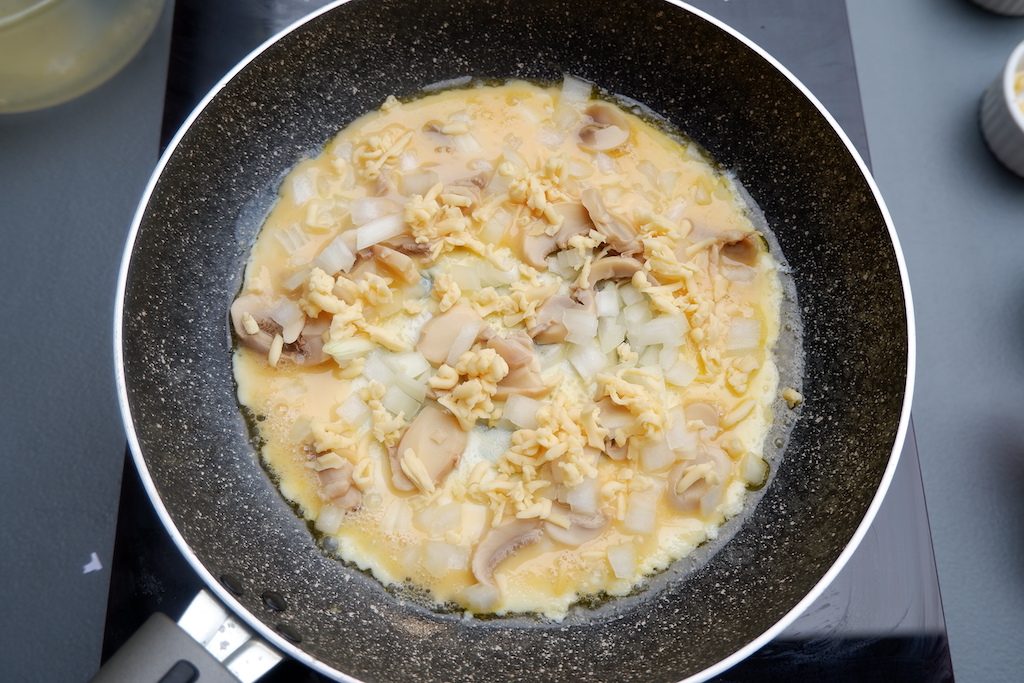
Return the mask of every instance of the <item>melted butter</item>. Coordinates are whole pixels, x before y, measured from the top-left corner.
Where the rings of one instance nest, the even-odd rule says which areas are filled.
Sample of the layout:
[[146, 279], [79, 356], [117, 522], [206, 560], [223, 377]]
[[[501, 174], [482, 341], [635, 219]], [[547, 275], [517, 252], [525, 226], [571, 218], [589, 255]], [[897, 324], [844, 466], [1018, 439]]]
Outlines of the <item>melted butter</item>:
[[[578, 148], [571, 131], [554, 151], [543, 144], [540, 131], [551, 127], [559, 106], [558, 90], [513, 82], [505, 86], [443, 92], [360, 118], [339, 134], [319, 157], [300, 162], [282, 184], [280, 200], [268, 216], [246, 269], [245, 291], [276, 294], [340, 231], [352, 226], [344, 205], [368, 191], [349, 165], [335, 163], [363, 141], [396, 125], [419, 132], [426, 122], [468, 118], [474, 141], [471, 153], [453, 153], [429, 136], [416, 134], [406, 150], [419, 167], [429, 167], [447, 181], [472, 176], [479, 160], [494, 162], [510, 147], [533, 168], [555, 153], [591, 171], [574, 181], [609, 190], [621, 213], [642, 209], [663, 213], [682, 200], [696, 238], [732, 230], [753, 230], [742, 205], [727, 183], [692, 149], [630, 114], [631, 144], [606, 156], [613, 170], [602, 170], [592, 155]], [[469, 486], [471, 473], [480, 462], [492, 467], [509, 444], [510, 430], [477, 426], [471, 433], [467, 450], [428, 506], [420, 495], [399, 494], [389, 484], [389, 466], [384, 448], [371, 440], [365, 451], [372, 464], [371, 483], [363, 492], [363, 506], [348, 515], [336, 534], [339, 555], [388, 583], [409, 582], [428, 589], [438, 602], [466, 606], [462, 591], [476, 582], [468, 567], [474, 544], [491, 525], [491, 512], [486, 506], [460, 499], [459, 490]], [[723, 501], [706, 517], [680, 515], [659, 494], [653, 534], [635, 534], [614, 518], [601, 536], [576, 548], [566, 548], [547, 537], [514, 553], [498, 567], [495, 578], [501, 594], [494, 613], [537, 612], [558, 619], [578, 597], [603, 591], [615, 596], [628, 593], [649, 574], [664, 568], [716, 534], [719, 524], [742, 509], [745, 488], [735, 467]], [[272, 369], [262, 354], [240, 347], [233, 358], [240, 402], [262, 418], [257, 424], [265, 445], [261, 453], [283, 492], [310, 519], [316, 519], [322, 506], [307, 449], [310, 421], [332, 421], [340, 404], [366, 382], [345, 380], [333, 362], [308, 369], [284, 363]], [[729, 432], [758, 454], [771, 422], [778, 378], [771, 351], [778, 334], [780, 289], [772, 259], [765, 255], [751, 287], [727, 290], [724, 300], [760, 320], [763, 340], [752, 356], [758, 364], [742, 397], [728, 390], [723, 372], [670, 395], [671, 406], [698, 400], [713, 401], [727, 410], [748, 399], [756, 403], [750, 415]], [[588, 401], [594, 390], [564, 360], [544, 372], [574, 401]], [[423, 323], [437, 310], [435, 301], [422, 313], [399, 312], [381, 325], [413, 344]], [[633, 547], [637, 562], [633, 575], [617, 578], [607, 558], [608, 549], [625, 545]], [[445, 545], [463, 554], [449, 571], [431, 571], [425, 558], [429, 550]], [[430, 269], [432, 275], [452, 266], [471, 266], [482, 259], [456, 250]], [[334, 212], [334, 228], [317, 228], [313, 210]], [[603, 458], [599, 466], [602, 483], [613, 479], [619, 465]], [[457, 511], [449, 525], [428, 519], [437, 510]], [[700, 363], [693, 345], [681, 351], [693, 365]], [[504, 330], [501, 316], [487, 316], [488, 324]], [[648, 176], [651, 166], [663, 172], [656, 183]], [[649, 475], [662, 488], [666, 474]], [[513, 247], [507, 232], [501, 246]]]

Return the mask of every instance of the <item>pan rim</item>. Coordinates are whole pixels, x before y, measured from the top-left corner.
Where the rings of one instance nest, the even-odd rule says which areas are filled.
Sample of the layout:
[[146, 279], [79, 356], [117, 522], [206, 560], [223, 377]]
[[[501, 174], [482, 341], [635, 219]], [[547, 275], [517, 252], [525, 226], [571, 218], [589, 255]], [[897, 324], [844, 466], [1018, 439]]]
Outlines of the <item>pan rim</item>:
[[[263, 638], [288, 656], [333, 679], [347, 683], [362, 683], [357, 679], [322, 662], [286, 639], [245, 608], [206, 568], [179, 531], [162, 499], [144, 458], [131, 412], [126, 384], [123, 341], [124, 303], [131, 260], [141, 223], [156, 185], [181, 140], [201, 113], [233, 78], [273, 44], [310, 21], [345, 4], [350, 0], [335, 0], [297, 20], [269, 38], [249, 53], [219, 80], [195, 107], [181, 125], [160, 157], [141, 197], [129, 229], [119, 269], [115, 298], [113, 346], [115, 375], [119, 408], [130, 452], [146, 491], [162, 524], [181, 553], [211, 591]], [[831, 126], [858, 166], [884, 219], [898, 267], [904, 300], [907, 329], [907, 369], [902, 408], [894, 441], [882, 478], [862, 519], [847, 544], [831, 566], [797, 604], [774, 624], [747, 644], [715, 664], [685, 678], [679, 683], [700, 683], [728, 670], [771, 641], [802, 614], [827, 588], [845, 566], [863, 539], [874, 520], [895, 474], [909, 427], [916, 369], [916, 330], [910, 283], [905, 258], [891, 215], [871, 172], [844, 130], [814, 94], [790, 71], [756, 42], [717, 18], [681, 0], [662, 0], [715, 26], [751, 49], [791, 82]]]

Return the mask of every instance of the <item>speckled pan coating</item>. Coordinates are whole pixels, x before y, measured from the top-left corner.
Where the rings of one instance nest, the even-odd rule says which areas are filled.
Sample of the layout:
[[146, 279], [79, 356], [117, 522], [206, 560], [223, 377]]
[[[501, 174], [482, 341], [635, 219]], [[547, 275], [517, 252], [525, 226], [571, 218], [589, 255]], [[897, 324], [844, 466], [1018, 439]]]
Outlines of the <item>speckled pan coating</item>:
[[[748, 643], [789, 611], [822, 576], [854, 533], [880, 482], [896, 435], [907, 368], [907, 320], [895, 253], [868, 184], [832, 128], [790, 82], [750, 49], [703, 19], [657, 0], [626, 3], [615, 0], [353, 0], [284, 37], [237, 75], [196, 120], [165, 167], [143, 218], [128, 277], [124, 319], [124, 360], [129, 403], [145, 462], [178, 529], [214, 577], [230, 572], [241, 579], [243, 606], [272, 627], [285, 623], [302, 637], [301, 648], [330, 666], [363, 680], [576, 680], [671, 681], [702, 670]], [[805, 328], [804, 407], [770, 487], [730, 542], [704, 562], [685, 562], [654, 580], [647, 591], [596, 610], [576, 609], [562, 625], [519, 619], [469, 622], [430, 611], [387, 591], [373, 579], [324, 555], [260, 468], [235, 397], [227, 314], [248, 250], [282, 175], [303, 155], [315, 152], [333, 133], [392, 93], [412, 96], [426, 84], [463, 75], [558, 80], [567, 71], [649, 106], [698, 140], [739, 178], [762, 208], [793, 270]], [[266, 589], [281, 593], [289, 607], [272, 613], [259, 598]]]

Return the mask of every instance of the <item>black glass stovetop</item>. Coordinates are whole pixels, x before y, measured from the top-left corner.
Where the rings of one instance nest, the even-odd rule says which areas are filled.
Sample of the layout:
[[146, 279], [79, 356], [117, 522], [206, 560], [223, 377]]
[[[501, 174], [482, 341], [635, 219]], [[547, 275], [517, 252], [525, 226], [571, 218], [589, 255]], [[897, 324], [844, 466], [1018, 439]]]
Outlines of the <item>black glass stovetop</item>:
[[[820, 598], [781, 636], [715, 681], [953, 681], [953, 676], [914, 434], [911, 428], [893, 484], [872, 527], [847, 566]], [[766, 48], [799, 76], [832, 112], [867, 159], [867, 144], [844, 0], [695, 0], [692, 4], [727, 22]], [[165, 146], [185, 117], [215, 82], [249, 51], [299, 17], [325, 4], [324, 0], [248, 0], [244, 2], [210, 2], [206, 0], [176, 0], [161, 145]], [[156, 610], [177, 618], [203, 584], [181, 555], [153, 511], [131, 459], [126, 458], [113, 560], [103, 653], [104, 661]], [[297, 662], [285, 660], [261, 680], [269, 682], [320, 682], [326, 679]]]

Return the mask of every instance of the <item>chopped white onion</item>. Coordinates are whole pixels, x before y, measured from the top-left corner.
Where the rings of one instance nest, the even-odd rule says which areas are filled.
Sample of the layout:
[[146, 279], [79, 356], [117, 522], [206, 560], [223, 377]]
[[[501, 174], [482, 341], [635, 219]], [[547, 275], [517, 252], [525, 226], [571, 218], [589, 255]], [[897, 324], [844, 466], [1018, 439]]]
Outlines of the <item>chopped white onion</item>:
[[306, 211], [305, 220], [306, 226], [315, 232], [324, 232], [337, 226], [344, 214], [343, 207], [336, 201], [332, 199], [310, 200]]
[[556, 149], [562, 144], [565, 138], [565, 134], [552, 128], [543, 127], [538, 134], [538, 140], [541, 144], [550, 149]]
[[329, 275], [334, 275], [339, 272], [348, 272], [354, 264], [356, 259], [355, 255], [348, 246], [345, 239], [340, 234], [327, 244], [314, 261], [315, 265]]
[[508, 285], [519, 279], [518, 271], [514, 268], [507, 270], [501, 270], [492, 264], [488, 263], [481, 266], [478, 272], [481, 286], [497, 286]]
[[395, 373], [394, 378], [395, 386], [402, 390], [403, 392], [418, 403], [422, 403], [426, 398], [427, 385], [426, 381], [418, 380], [401, 373]]
[[651, 161], [644, 159], [638, 163], [637, 168], [647, 179], [653, 186], [657, 187], [660, 171]]
[[658, 440], [649, 441], [643, 446], [640, 456], [640, 465], [643, 470], [650, 473], [665, 470], [676, 461], [676, 455], [668, 445], [665, 440], [657, 439]]
[[640, 292], [631, 284], [626, 284], [618, 287], [618, 293], [625, 307], [628, 307], [641, 302], [644, 301], [644, 295]]
[[629, 494], [626, 513], [623, 523], [624, 527], [630, 531], [641, 534], [648, 534], [654, 532], [657, 502], [657, 498], [648, 491], [635, 491]]
[[356, 393], [352, 393], [338, 408], [337, 413], [339, 417], [350, 425], [357, 427], [362, 425], [371, 415], [370, 410]]
[[400, 184], [401, 193], [406, 196], [419, 195], [424, 195], [435, 185], [439, 182], [439, 176], [435, 171], [429, 170], [424, 170], [418, 172], [405, 174], [401, 177]]
[[520, 102], [512, 108], [515, 113], [530, 124], [535, 124], [539, 123], [541, 119], [539, 115], [524, 103]]
[[606, 353], [610, 353], [618, 346], [624, 342], [627, 330], [624, 324], [619, 323], [617, 318], [603, 318], [599, 319], [598, 338], [599, 346], [602, 352]]
[[323, 351], [334, 358], [337, 362], [342, 363], [356, 357], [364, 356], [374, 348], [374, 343], [365, 338], [350, 338], [346, 339], [336, 340], [324, 344]]
[[625, 544], [609, 547], [607, 551], [607, 556], [615, 576], [620, 579], [627, 579], [632, 580], [636, 573], [636, 552], [634, 547], [630, 542]]
[[396, 213], [398, 208], [395, 203], [388, 199], [380, 197], [361, 197], [352, 201], [349, 207], [351, 218], [354, 225], [360, 226], [382, 217]]
[[556, 258], [560, 267], [563, 271], [572, 273], [579, 270], [583, 263], [583, 258], [577, 250], [573, 249], [567, 249], [557, 253]]
[[512, 217], [510, 213], [504, 209], [498, 209], [485, 223], [480, 233], [480, 237], [484, 242], [494, 244], [499, 243], [510, 226], [511, 225]]
[[620, 406], [621, 410], [607, 411], [600, 412], [600, 425], [613, 431], [619, 429], [631, 426], [635, 424], [635, 420], [631, 414], [624, 408]]
[[679, 176], [678, 172], [672, 171], [662, 171], [658, 177], [658, 185], [662, 192], [667, 195], [671, 195], [673, 192]]
[[618, 169], [616, 162], [608, 155], [602, 152], [599, 152], [594, 155], [596, 165], [599, 171], [604, 174], [613, 174], [617, 173]]
[[678, 346], [674, 345], [663, 345], [659, 352], [659, 364], [664, 371], [668, 371], [674, 366], [679, 355]]
[[591, 176], [594, 171], [592, 165], [573, 159], [568, 162], [567, 168], [568, 174], [572, 177], [581, 179]]
[[310, 239], [309, 235], [297, 224], [293, 224], [285, 228], [280, 230], [275, 233], [275, 237], [289, 256], [293, 255], [296, 251], [300, 249], [308, 243]]
[[726, 351], [731, 352], [741, 352], [754, 350], [758, 348], [760, 340], [760, 321], [755, 318], [734, 318], [730, 325], [726, 342]]
[[502, 416], [507, 420], [516, 426], [523, 429], [535, 429], [537, 426], [537, 416], [542, 404], [534, 399], [516, 394], [512, 394], [506, 401]]
[[768, 465], [762, 457], [752, 452], [746, 452], [742, 458], [740, 464], [740, 475], [749, 485], [756, 486], [760, 486], [765, 482], [768, 472]]
[[686, 209], [685, 200], [679, 199], [670, 204], [665, 213], [665, 217], [674, 223], [678, 223], [683, 219]]
[[452, 136], [452, 141], [455, 148], [459, 153], [465, 156], [473, 155], [478, 153], [483, 149], [475, 137], [470, 133]]
[[419, 411], [420, 403], [406, 393], [396, 385], [392, 385], [387, 390], [382, 399], [382, 404], [386, 409], [394, 414], [403, 414], [409, 420]]
[[461, 521], [462, 507], [461, 503], [450, 503], [443, 505], [435, 505], [423, 508], [417, 512], [414, 517], [415, 523], [426, 535], [434, 537], [442, 537], [449, 531], [454, 530]]
[[316, 177], [320, 170], [314, 167], [292, 177], [291, 185], [293, 200], [296, 205], [301, 206], [310, 200], [317, 196], [316, 187]]
[[469, 162], [468, 166], [470, 170], [480, 173], [488, 173], [494, 170], [494, 167], [492, 163], [484, 159], [474, 159]]
[[288, 299], [282, 299], [270, 312], [270, 317], [282, 327], [282, 336], [285, 343], [292, 343], [297, 339], [305, 323], [305, 315], [296, 303]]
[[591, 381], [597, 373], [607, 366], [608, 360], [606, 356], [592, 341], [588, 344], [584, 345], [573, 344], [567, 356], [570, 362], [582, 378], [586, 381]]
[[369, 380], [376, 381], [385, 386], [389, 386], [393, 383], [394, 373], [393, 369], [385, 361], [380, 353], [372, 353], [366, 360], [363, 370], [363, 376]]
[[561, 89], [561, 101], [576, 104], [581, 104], [590, 99], [593, 86], [590, 82], [565, 74], [563, 78]]
[[593, 344], [597, 336], [598, 326], [598, 317], [589, 311], [578, 309], [566, 309], [563, 313], [562, 321], [567, 331], [566, 340], [572, 343], [582, 345]]
[[692, 455], [697, 447], [697, 433], [688, 429], [686, 419], [682, 410], [678, 410], [673, 413], [671, 425], [666, 432], [666, 444], [673, 451], [687, 455]]
[[623, 320], [632, 334], [643, 324], [651, 320], [651, 312], [649, 306], [644, 302], [629, 304], [624, 309], [622, 315]]
[[430, 364], [422, 354], [416, 351], [394, 354], [386, 354], [383, 359], [396, 374], [403, 374], [411, 378], [419, 378], [429, 371], [431, 368]]
[[482, 612], [490, 611], [497, 603], [500, 595], [497, 587], [481, 583], [477, 583], [464, 588], [462, 594], [463, 598], [471, 610]]
[[689, 385], [697, 376], [697, 369], [685, 359], [679, 357], [675, 364], [669, 369], [665, 371], [664, 376], [665, 380], [677, 387], [683, 388]]
[[546, 370], [556, 365], [565, 359], [565, 349], [563, 345], [559, 344], [551, 344], [547, 345], [540, 345], [536, 347], [536, 352], [540, 359], [542, 369]]
[[602, 289], [598, 290], [595, 296], [596, 312], [599, 317], [613, 317], [618, 315], [621, 309], [616, 286], [610, 283]]
[[301, 268], [286, 278], [282, 283], [285, 290], [290, 291], [297, 289], [307, 282], [311, 269], [307, 267], [305, 268]]
[[472, 266], [462, 266], [452, 265], [449, 270], [449, 274], [462, 290], [467, 291], [478, 291], [481, 287], [481, 279], [478, 270]]
[[634, 347], [634, 350], [640, 354], [638, 363], [640, 367], [644, 367], [648, 370], [660, 369], [658, 362], [658, 357], [659, 349], [654, 345], [649, 347]]
[[458, 333], [452, 342], [446, 361], [447, 365], [454, 366], [462, 354], [470, 350], [478, 335], [482, 322], [468, 322]]
[[356, 250], [358, 251], [401, 234], [405, 228], [403, 217], [401, 213], [380, 217], [361, 226], [356, 230]]
[[328, 503], [327, 505], [322, 506], [316, 520], [315, 528], [322, 533], [329, 535], [335, 534], [339, 529], [344, 518], [346, 510]]
[[680, 314], [675, 316], [662, 316], [642, 323], [636, 324], [628, 320], [629, 326], [628, 338], [633, 346], [648, 346], [659, 344], [676, 348], [684, 341], [684, 336], [689, 327], [686, 318]]
[[399, 155], [399, 169], [403, 172], [407, 172], [417, 168], [420, 164], [415, 152], [408, 150]]
[[469, 556], [468, 548], [435, 541], [430, 541], [425, 544], [422, 559], [423, 567], [431, 574], [436, 577], [441, 577], [453, 570], [463, 570], [467, 568]]
[[565, 501], [572, 509], [573, 511], [581, 514], [590, 515], [597, 514], [599, 507], [599, 491], [598, 480], [593, 477], [585, 479], [580, 483], [569, 489], [566, 494]]

